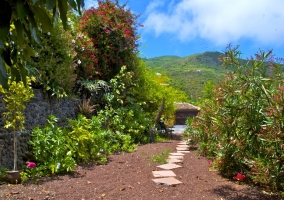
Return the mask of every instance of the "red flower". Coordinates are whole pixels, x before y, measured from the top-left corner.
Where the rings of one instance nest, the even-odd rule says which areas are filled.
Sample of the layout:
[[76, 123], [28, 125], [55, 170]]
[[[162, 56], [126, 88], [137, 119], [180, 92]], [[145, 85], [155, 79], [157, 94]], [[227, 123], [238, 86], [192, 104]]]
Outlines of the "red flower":
[[240, 173], [239, 173], [234, 177], [232, 178], [239, 181], [247, 181], [247, 178], [243, 175]]
[[36, 163], [32, 162], [28, 162], [30, 161], [26, 162], [27, 166], [27, 168], [35, 168], [36, 167]]

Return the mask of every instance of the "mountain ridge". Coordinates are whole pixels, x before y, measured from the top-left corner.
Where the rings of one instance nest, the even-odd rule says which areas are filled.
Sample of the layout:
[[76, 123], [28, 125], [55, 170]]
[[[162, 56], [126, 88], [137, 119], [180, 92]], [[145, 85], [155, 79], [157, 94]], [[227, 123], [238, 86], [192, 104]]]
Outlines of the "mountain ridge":
[[143, 59], [147, 66], [151, 69], [158, 73], [163, 74], [167, 76], [171, 79], [170, 84], [177, 88], [182, 90], [186, 92], [192, 101], [197, 101], [201, 96], [201, 92], [205, 84], [210, 80], [213, 84], [217, 84], [225, 75], [230, 70], [223, 67], [221, 67], [223, 62], [219, 61], [219, 56], [223, 54], [220, 52], [215, 51], [209, 52], [199, 53], [183, 57], [175, 56], [161, 56], [153, 58], [147, 59]]

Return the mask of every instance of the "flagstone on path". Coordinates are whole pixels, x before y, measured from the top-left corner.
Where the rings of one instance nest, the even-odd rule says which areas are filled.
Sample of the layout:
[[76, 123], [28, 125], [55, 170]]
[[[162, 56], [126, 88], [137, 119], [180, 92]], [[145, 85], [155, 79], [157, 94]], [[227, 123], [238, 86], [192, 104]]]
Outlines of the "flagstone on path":
[[188, 150], [179, 150], [176, 152], [181, 153], [190, 153], [190, 151]]
[[177, 145], [177, 147], [182, 148], [189, 148], [189, 145]]
[[172, 163], [183, 163], [183, 160], [172, 158], [171, 159], [167, 159], [167, 161], [169, 164]]
[[163, 184], [171, 186], [171, 185], [175, 185], [183, 183], [182, 182], [172, 177], [168, 178], [164, 178], [152, 179], [155, 183], [159, 184]]
[[177, 152], [178, 151], [182, 151], [187, 150], [190, 148], [184, 147], [176, 147]]
[[187, 145], [189, 143], [185, 141], [182, 142], [179, 142], [178, 145]]
[[183, 156], [169, 155], [168, 157], [171, 159], [176, 159], [183, 160]]
[[182, 167], [182, 166], [174, 164], [165, 164], [157, 166], [158, 167], [164, 169], [173, 169], [177, 168]]
[[157, 178], [158, 177], [175, 177], [176, 175], [173, 171], [169, 170], [164, 170], [166, 171], [152, 171], [153, 175], [153, 176]]
[[169, 153], [169, 155], [178, 156], [182, 156], [186, 154], [181, 153]]

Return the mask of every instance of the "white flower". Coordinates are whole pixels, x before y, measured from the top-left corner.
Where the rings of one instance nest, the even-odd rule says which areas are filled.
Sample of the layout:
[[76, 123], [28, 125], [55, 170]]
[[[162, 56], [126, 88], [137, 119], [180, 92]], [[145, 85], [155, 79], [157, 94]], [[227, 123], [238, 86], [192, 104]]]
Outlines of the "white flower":
[[46, 33], [49, 35], [50, 35], [50, 32]]
[[37, 51], [35, 54], [35, 57], [38, 57], [39, 55]]
[[73, 39], [72, 38], [72, 42], [74, 45], [76, 41]]
[[77, 63], [80, 64], [81, 64], [81, 61], [79, 59]]
[[82, 51], [84, 51], [84, 47], [82, 47]]

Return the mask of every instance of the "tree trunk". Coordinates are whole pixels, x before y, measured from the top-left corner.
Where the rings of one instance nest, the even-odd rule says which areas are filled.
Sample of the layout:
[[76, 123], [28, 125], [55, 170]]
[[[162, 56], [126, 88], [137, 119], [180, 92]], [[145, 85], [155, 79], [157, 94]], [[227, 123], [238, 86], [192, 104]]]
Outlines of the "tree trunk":
[[163, 98], [159, 109], [157, 115], [156, 115], [154, 120], [154, 124], [152, 128], [150, 128], [150, 142], [155, 142], [155, 137], [154, 137], [156, 130], [155, 132], [156, 128], [155, 130], [157, 124], [158, 124], [164, 110], [165, 102], [165, 98]]
[[14, 171], [17, 171], [17, 135], [15, 129], [14, 132]]

